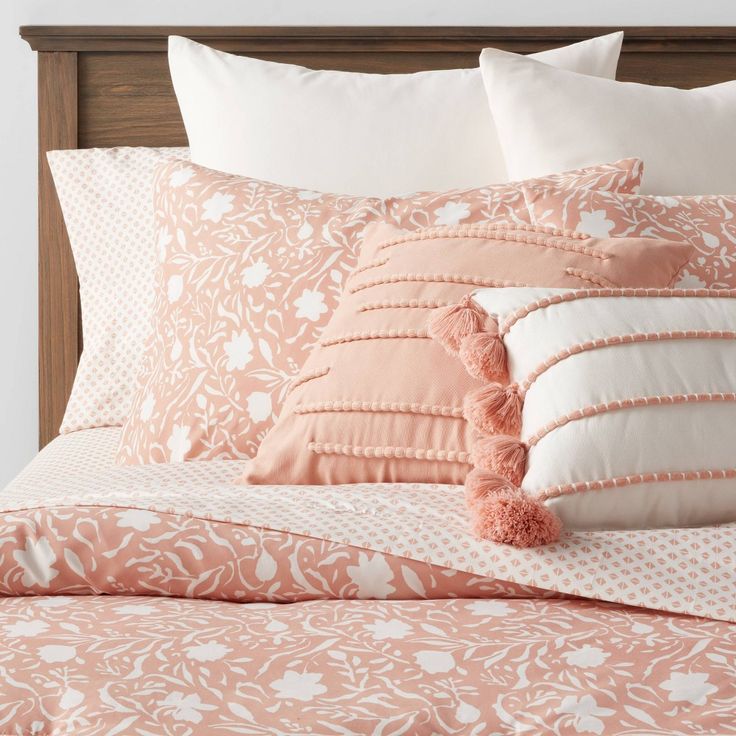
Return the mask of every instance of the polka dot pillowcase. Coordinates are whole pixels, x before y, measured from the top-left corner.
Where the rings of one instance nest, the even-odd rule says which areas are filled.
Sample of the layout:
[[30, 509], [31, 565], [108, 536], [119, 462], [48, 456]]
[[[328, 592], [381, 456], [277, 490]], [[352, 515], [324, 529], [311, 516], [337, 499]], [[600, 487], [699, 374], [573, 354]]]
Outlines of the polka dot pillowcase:
[[129, 411], [147, 335], [154, 296], [154, 278], [157, 261], [156, 250], [153, 246], [153, 178], [157, 166], [168, 161], [188, 158], [188, 148], [119, 147], [115, 148], [51, 151], [47, 155], [64, 216], [79, 279], [84, 345], [74, 384], [60, 431], [69, 432], [81, 429], [122, 424]]

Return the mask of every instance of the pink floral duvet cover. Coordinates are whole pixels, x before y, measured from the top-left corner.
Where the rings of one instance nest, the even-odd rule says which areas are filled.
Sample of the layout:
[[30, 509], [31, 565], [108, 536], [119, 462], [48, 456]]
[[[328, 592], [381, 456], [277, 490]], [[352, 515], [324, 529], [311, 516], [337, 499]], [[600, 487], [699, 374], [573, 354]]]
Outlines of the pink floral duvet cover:
[[736, 527], [615, 533], [569, 533], [556, 545], [526, 552], [475, 540], [470, 536], [460, 489], [451, 486], [233, 487], [244, 466], [239, 461], [124, 468], [113, 463], [119, 429], [94, 429], [56, 439], [0, 497], [0, 734], [185, 736], [191, 734], [736, 734]]

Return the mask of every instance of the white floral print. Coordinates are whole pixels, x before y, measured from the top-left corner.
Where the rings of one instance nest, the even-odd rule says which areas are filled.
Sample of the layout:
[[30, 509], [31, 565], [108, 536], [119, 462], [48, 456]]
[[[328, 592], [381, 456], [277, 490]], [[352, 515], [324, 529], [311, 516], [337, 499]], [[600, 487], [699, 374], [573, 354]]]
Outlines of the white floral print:
[[152, 393], [149, 392], [141, 404], [139, 412], [139, 416], [143, 422], [149, 421], [152, 417], [155, 406], [155, 399]]
[[[733, 723], [733, 664], [736, 646], [732, 624], [577, 599], [509, 598], [510, 616], [492, 621], [469, 615], [467, 597], [457, 599], [373, 601], [315, 600], [301, 603], [235, 605], [221, 601], [163, 597], [144, 599], [151, 614], [121, 616], [118, 609], [142, 605], [139, 598], [124, 596], [74, 596], [61, 608], [42, 606], [32, 597], [2, 598], [0, 610], [0, 658], [9, 676], [3, 677], [3, 702], [21, 702], [25, 707], [14, 715], [18, 733], [111, 733], [123, 723], [122, 733], [201, 735], [253, 727], [265, 733], [322, 734], [327, 721], [336, 733], [374, 734], [391, 723], [391, 733], [417, 734], [417, 713], [436, 734], [536, 734], [543, 730], [563, 736], [570, 734], [730, 733]], [[559, 648], [582, 639], [610, 655], [598, 669], [559, 673]], [[404, 639], [374, 639], [369, 625], [396, 619], [414, 632]], [[32, 639], [4, 635], [10, 625], [38, 614], [44, 626]], [[669, 691], [659, 686], [674, 673], [697, 678], [674, 685], [691, 699], [668, 703]], [[636, 622], [657, 632], [651, 645], [630, 633]], [[326, 559], [340, 560], [333, 550]], [[700, 698], [704, 685], [710, 693]]]
[[56, 562], [57, 558], [47, 538], [42, 537], [37, 540], [27, 538], [24, 551], [19, 550], [13, 551], [13, 557], [23, 570], [22, 584], [29, 587], [36, 585], [43, 587], [48, 587], [51, 581], [58, 575], [58, 570], [51, 566]]
[[172, 428], [172, 432], [167, 442], [167, 446], [170, 451], [170, 462], [175, 463], [184, 461], [186, 455], [191, 448], [191, 442], [189, 439], [190, 427], [176, 424]]
[[187, 183], [195, 176], [195, 172], [193, 168], [189, 166], [185, 166], [171, 173], [169, 180], [169, 182], [172, 187], [181, 187]]
[[603, 734], [605, 726], [602, 718], [613, 715], [615, 711], [609, 708], [599, 707], [594, 697], [590, 695], [585, 695], [579, 698], [575, 696], [565, 696], [557, 710], [558, 713], [574, 715], [573, 725], [577, 733], [586, 733]]
[[681, 288], [736, 289], [736, 195], [719, 195], [662, 197], [628, 194], [584, 188], [575, 188], [563, 193], [546, 187], [531, 186], [525, 192], [531, 218], [537, 224], [574, 229], [596, 235], [659, 238], [690, 243], [695, 248], [676, 285]]
[[76, 657], [76, 647], [67, 645], [44, 645], [38, 649], [38, 655], [45, 663], [61, 663], [70, 661]]
[[412, 627], [407, 623], [399, 619], [391, 619], [389, 620], [381, 620], [365, 626], [366, 630], [372, 632], [373, 639], [379, 641], [394, 639], [405, 639], [413, 633]]
[[685, 269], [680, 274], [677, 280], [676, 287], [684, 289], [698, 289], [707, 287], [706, 281], [697, 275]]
[[148, 616], [155, 613], [155, 608], [149, 604], [143, 603], [129, 603], [124, 605], [118, 606], [114, 609], [116, 613], [122, 616], [135, 616], [139, 617]]
[[203, 203], [203, 211], [200, 219], [219, 223], [224, 215], [232, 211], [234, 208], [233, 202], [235, 198], [234, 195], [217, 192]]
[[466, 203], [449, 201], [441, 207], [435, 210], [435, 220], [434, 224], [451, 226], [457, 224], [470, 216], [470, 206]]
[[245, 330], [239, 333], [233, 332], [230, 341], [226, 342], [223, 347], [228, 359], [226, 366], [227, 371], [243, 370], [252, 360], [253, 342], [248, 332]]
[[468, 604], [468, 608], [475, 616], [482, 616], [505, 617], [511, 614], [512, 609], [505, 602], [496, 600], [477, 600]]
[[597, 210], [590, 212], [581, 211], [579, 224], [576, 229], [579, 233], [587, 234], [594, 237], [604, 238], [608, 237], [615, 224], [613, 221], [607, 218], [605, 210]]
[[305, 221], [300, 227], [297, 232], [297, 237], [302, 241], [308, 241], [314, 233], [314, 229], [312, 225], [309, 221]]
[[163, 227], [158, 229], [157, 244], [157, 249], [159, 257], [159, 261], [164, 262], [168, 245], [174, 240], [167, 227]]
[[298, 192], [298, 198], [302, 201], [313, 201], [318, 199], [323, 195], [319, 192], [307, 190], [302, 190]]
[[216, 710], [216, 706], [203, 703], [200, 696], [196, 694], [185, 695], [183, 692], [171, 692], [164, 700], [159, 701], [158, 705], [162, 707], [171, 714], [172, 718], [177, 721], [184, 721], [196, 724], [201, 723], [203, 717], [202, 713], [206, 711]]
[[222, 659], [233, 651], [231, 648], [216, 642], [211, 642], [189, 647], [185, 650], [188, 658], [201, 662], [214, 662]]
[[169, 277], [167, 288], [167, 295], [170, 303], [174, 303], [180, 298], [183, 291], [183, 279], [181, 275], [176, 274]]
[[33, 637], [48, 630], [48, 624], [41, 620], [29, 620], [27, 621], [19, 621], [13, 624], [7, 625], [3, 628], [7, 637]]
[[305, 289], [299, 297], [295, 299], [294, 304], [297, 308], [296, 315], [298, 318], [307, 319], [313, 322], [318, 321], [322, 315], [327, 312], [327, 307], [324, 300], [324, 294], [319, 291]]
[[247, 411], [250, 418], [253, 423], [261, 423], [272, 417], [272, 403], [270, 393], [256, 391], [250, 394], [247, 399]]
[[312, 701], [315, 697], [327, 692], [327, 688], [320, 683], [322, 676], [321, 674], [300, 673], [293, 670], [286, 670], [282, 678], [271, 682], [271, 688], [276, 691], [276, 697], [304, 702]]
[[147, 531], [154, 525], [160, 523], [161, 519], [159, 515], [153, 512], [141, 509], [133, 509], [131, 508], [117, 513], [117, 526], [121, 528], [132, 528], [143, 532]]
[[242, 272], [242, 280], [244, 285], [251, 288], [254, 288], [262, 285], [271, 273], [271, 269], [267, 263], [260, 257], [258, 261], [246, 267]]
[[669, 691], [668, 700], [676, 702], [685, 701], [695, 705], [705, 705], [708, 697], [716, 693], [719, 688], [708, 682], [709, 678], [708, 673], [679, 672], [671, 671], [669, 679], [661, 683], [660, 687]]
[[84, 699], [84, 694], [80, 691], [72, 687], [67, 687], [59, 701], [59, 704], [62, 709], [73, 709], [83, 703]]
[[170, 359], [173, 361], [178, 361], [182, 354], [183, 350], [183, 344], [177, 337], [172, 346], [170, 354]]
[[453, 655], [449, 652], [428, 650], [417, 651], [414, 656], [417, 663], [424, 671], [431, 674], [446, 673], [455, 669], [456, 665]]
[[642, 635], [651, 634], [654, 630], [652, 626], [639, 622], [634, 622], [632, 626], [632, 632], [636, 634]]
[[376, 598], [381, 599], [388, 597], [396, 589], [390, 584], [394, 578], [394, 574], [390, 567], [382, 556], [377, 554], [370, 555], [362, 551], [358, 558], [359, 562], [357, 566], [353, 565], [347, 567], [347, 573], [350, 578], [358, 587], [358, 597], [362, 599]]
[[562, 656], [569, 665], [585, 668], [592, 668], [600, 666], [608, 658], [609, 654], [599, 647], [584, 644], [582, 647], [573, 649], [562, 654]]
[[467, 725], [477, 722], [481, 716], [481, 712], [477, 707], [465, 702], [461, 702], [458, 706], [455, 713], [455, 718], [460, 724]]

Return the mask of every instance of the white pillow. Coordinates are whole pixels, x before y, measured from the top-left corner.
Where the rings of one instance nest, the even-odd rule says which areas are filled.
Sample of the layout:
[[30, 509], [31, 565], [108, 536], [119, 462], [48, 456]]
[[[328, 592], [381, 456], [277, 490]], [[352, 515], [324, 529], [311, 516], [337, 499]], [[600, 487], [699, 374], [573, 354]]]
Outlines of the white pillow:
[[736, 193], [736, 81], [693, 90], [687, 90], [600, 79], [554, 68], [522, 56], [486, 48], [481, 55], [481, 71], [509, 174], [512, 179], [525, 179], [556, 171], [576, 168], [606, 160], [634, 157], [642, 158], [646, 164], [641, 193], [666, 195], [715, 194]]
[[[211, 168], [307, 189], [363, 196], [390, 196], [414, 191], [477, 187], [508, 181], [478, 68], [389, 75], [311, 70], [303, 67], [257, 60], [221, 52], [180, 37], [169, 37], [169, 60], [171, 73], [195, 163]], [[624, 34], [615, 33], [535, 55], [539, 60], [582, 73], [614, 78]]]
[[[474, 294], [475, 303], [495, 318], [489, 333], [502, 341], [495, 349], [508, 372], [509, 385], [491, 382], [466, 398], [466, 416], [478, 431], [473, 453], [478, 469], [469, 477], [475, 499], [483, 502], [484, 491], [505, 489], [504, 481], [520, 488], [526, 498], [543, 502], [570, 529], [608, 529], [693, 526], [736, 521], [736, 292], [719, 290], [595, 289], [572, 291], [554, 289], [483, 289]], [[486, 530], [511, 531], [507, 502], [503, 518], [497, 515], [498, 505], [487, 496], [490, 505], [476, 509]], [[525, 534], [534, 528], [517, 515], [512, 526]], [[518, 512], [541, 516], [539, 510], [522, 501]], [[519, 498], [510, 487], [510, 503]]]

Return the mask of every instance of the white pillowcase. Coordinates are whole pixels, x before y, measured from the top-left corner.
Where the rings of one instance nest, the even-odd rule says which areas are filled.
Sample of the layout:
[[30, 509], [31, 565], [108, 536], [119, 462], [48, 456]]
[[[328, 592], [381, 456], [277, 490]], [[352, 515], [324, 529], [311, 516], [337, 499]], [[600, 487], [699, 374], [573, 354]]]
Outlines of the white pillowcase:
[[645, 167], [641, 193], [666, 195], [717, 194], [736, 193], [736, 81], [693, 90], [612, 81], [554, 68], [522, 56], [486, 48], [481, 55], [481, 71], [509, 174], [512, 179], [525, 179], [556, 171], [576, 168], [607, 160], [634, 157], [643, 159]]
[[123, 148], [52, 151], [47, 154], [70, 240], [79, 279], [84, 347], [60, 432], [68, 432], [86, 428], [123, 424], [131, 404], [146, 338], [150, 329], [158, 251], [154, 238], [153, 195], [153, 174], [162, 162], [190, 156], [186, 148]]
[[[171, 73], [195, 163], [211, 168], [307, 189], [363, 196], [389, 196], [417, 191], [475, 187], [508, 181], [478, 68], [389, 75], [311, 70], [303, 67], [257, 60], [217, 51], [181, 37], [169, 37], [169, 60]], [[582, 73], [614, 78], [624, 34], [615, 33], [535, 55], [540, 61]]]

